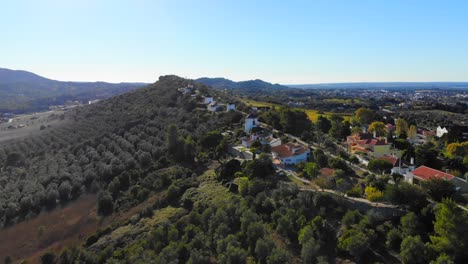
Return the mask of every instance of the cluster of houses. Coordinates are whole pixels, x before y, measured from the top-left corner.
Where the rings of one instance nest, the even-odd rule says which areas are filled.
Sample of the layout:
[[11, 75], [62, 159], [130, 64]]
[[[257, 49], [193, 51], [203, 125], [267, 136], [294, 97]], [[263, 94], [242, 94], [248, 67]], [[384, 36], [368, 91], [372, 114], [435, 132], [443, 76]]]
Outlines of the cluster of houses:
[[310, 154], [310, 150], [308, 147], [301, 144], [290, 142], [283, 144], [280, 138], [274, 136], [271, 130], [260, 127], [257, 114], [255, 113], [250, 113], [245, 119], [244, 131], [247, 135], [241, 138], [241, 145], [233, 147], [239, 151], [243, 149], [248, 153], [244, 153], [244, 156], [249, 156], [248, 148], [249, 150], [256, 141], [262, 146], [266, 146], [270, 149], [274, 165], [281, 167], [292, 165], [296, 165], [298, 163], [307, 161]]
[[[206, 96], [202, 96], [203, 100], [203, 102], [202, 103], [206, 105], [206, 109], [209, 111], [213, 112], [217, 112], [225, 110], [228, 112], [232, 110], [236, 110], [236, 106], [234, 102], [230, 102], [226, 104], [222, 104], [216, 101], [215, 100], [213, 96], [207, 95]], [[196, 97], [200, 93], [199, 92], [195, 87], [193, 84], [189, 84], [186, 86], [178, 89], [182, 94], [187, 95], [191, 95], [192, 97]]]
[[13, 116], [15, 116], [11, 113], [0, 113], [0, 123], [12, 123], [13, 119]]
[[[404, 180], [413, 184], [417, 184], [434, 178], [443, 179], [452, 182], [460, 193], [468, 193], [468, 182], [451, 174], [434, 169], [426, 166], [422, 166], [415, 168], [413, 157], [408, 165], [401, 160], [402, 151], [392, 147], [385, 137], [380, 138], [374, 135], [363, 132], [365, 133], [359, 133], [348, 136], [344, 143], [350, 153], [363, 155], [357, 155], [362, 164], [367, 164], [369, 160], [366, 158], [385, 160], [392, 164], [391, 174], [399, 174], [404, 175]], [[252, 153], [254, 146], [264, 148], [271, 150], [273, 164], [278, 167], [282, 167], [295, 165], [301, 162], [306, 162], [309, 158], [311, 151], [308, 146], [293, 142], [283, 143], [281, 139], [274, 136], [271, 130], [260, 126], [257, 113], [258, 109], [253, 109], [254, 111], [245, 117], [244, 128], [245, 135], [240, 138], [240, 145], [230, 147], [230, 153], [245, 159], [251, 159], [255, 157], [255, 153]], [[203, 102], [206, 106], [208, 111], [216, 112], [226, 110], [226, 111], [237, 110], [234, 103], [221, 104], [215, 101], [213, 96], [203, 96]], [[437, 127], [435, 131], [423, 129], [418, 129], [418, 134], [423, 136], [424, 141], [430, 140], [435, 136], [440, 137], [449, 132], [445, 127]], [[325, 177], [333, 177], [335, 171], [330, 168], [322, 168], [320, 174]], [[194, 94], [194, 89], [193, 85], [181, 88], [182, 94]], [[395, 126], [391, 124], [386, 125], [387, 130], [391, 131], [395, 130]]]
[[224, 104], [218, 103], [217, 100], [216, 102], [212, 96], [208, 96], [204, 97], [204, 104], [208, 105], [207, 106], [207, 110], [209, 111], [216, 112], [223, 111], [224, 108], [227, 112], [228, 112], [232, 110], [236, 110], [236, 106], [235, 103], [231, 102]]

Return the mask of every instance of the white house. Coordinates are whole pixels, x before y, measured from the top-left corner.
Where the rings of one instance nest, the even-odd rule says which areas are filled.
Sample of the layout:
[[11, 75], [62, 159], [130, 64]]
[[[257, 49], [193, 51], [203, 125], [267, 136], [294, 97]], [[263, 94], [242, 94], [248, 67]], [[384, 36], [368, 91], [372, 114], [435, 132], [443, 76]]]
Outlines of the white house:
[[226, 106], [226, 110], [229, 112], [231, 110], [236, 110], [236, 107], [234, 103], [228, 103]]
[[249, 149], [254, 141], [259, 140], [262, 145], [270, 145], [271, 147], [275, 147], [281, 145], [281, 139], [277, 138], [274, 138], [271, 134], [266, 136], [261, 134], [255, 134], [255, 133], [241, 139], [241, 145]]
[[445, 134], [449, 132], [448, 131], [444, 126], [443, 128], [440, 126], [438, 126], [436, 130], [436, 135], [437, 137], [441, 137]]
[[220, 110], [221, 106], [217, 104], [219, 103], [216, 102], [215, 101], [211, 102], [207, 107], [207, 110], [215, 112]]
[[214, 101], [213, 97], [205, 97], [204, 99], [204, 103], [207, 104], [211, 104], [213, 101], [214, 103]]
[[272, 152], [273, 158], [279, 160], [281, 164], [288, 165], [294, 165], [298, 163], [307, 161], [310, 150], [305, 146], [298, 144], [290, 142], [290, 143], [283, 144], [272, 148]]
[[258, 118], [256, 114], [250, 114], [246, 117], [245, 122], [245, 132], [249, 133], [250, 132], [252, 128], [257, 127], [259, 122], [258, 123]]
[[192, 94], [193, 90], [193, 85], [188, 85], [187, 87], [183, 88], [183, 94]]
[[271, 135], [270, 136], [263, 138], [262, 137], [261, 143], [264, 145], [270, 145], [272, 148], [281, 145], [281, 143], [282, 143], [280, 138], [276, 138]]

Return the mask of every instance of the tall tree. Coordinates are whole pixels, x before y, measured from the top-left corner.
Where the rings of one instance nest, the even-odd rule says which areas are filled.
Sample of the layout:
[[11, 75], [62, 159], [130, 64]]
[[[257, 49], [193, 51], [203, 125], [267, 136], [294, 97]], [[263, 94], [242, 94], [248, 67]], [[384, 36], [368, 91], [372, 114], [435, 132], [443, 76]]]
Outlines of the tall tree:
[[457, 263], [466, 263], [468, 260], [468, 253], [466, 249], [468, 245], [468, 217], [467, 213], [462, 211], [452, 199], [444, 199], [441, 203], [437, 205], [435, 217], [434, 228], [435, 235], [430, 237], [431, 242], [431, 246], [437, 253], [445, 253], [454, 258]]
[[416, 124], [415, 126], [414, 124], [410, 126], [407, 133], [407, 137], [410, 139], [415, 139], [417, 134], [417, 129]]
[[327, 117], [320, 115], [319, 116], [317, 120], [316, 126], [324, 133], [328, 133], [332, 126], [331, 122]]
[[403, 133], [406, 137], [408, 129], [408, 124], [405, 119], [399, 118], [398, 118], [395, 123], [396, 123], [396, 129], [395, 131], [396, 135], [400, 137]]
[[356, 110], [355, 115], [355, 116], [359, 123], [363, 124], [367, 124], [371, 123], [375, 116], [374, 112], [370, 109], [366, 108], [360, 108]]
[[400, 254], [402, 261], [403, 264], [410, 263], [427, 263], [427, 261], [425, 257], [426, 248], [423, 242], [422, 241], [420, 236], [408, 236], [402, 241], [401, 246]]
[[174, 124], [172, 124], [168, 127], [167, 132], [167, 141], [168, 149], [169, 153], [174, 154], [172, 155], [176, 154], [178, 146], [178, 138], [179, 140], [178, 130], [177, 126]]
[[386, 127], [384, 123], [383, 122], [379, 122], [375, 121], [377, 122], [372, 122], [369, 126], [368, 131], [374, 133], [375, 131], [376, 136], [385, 136], [386, 134]]

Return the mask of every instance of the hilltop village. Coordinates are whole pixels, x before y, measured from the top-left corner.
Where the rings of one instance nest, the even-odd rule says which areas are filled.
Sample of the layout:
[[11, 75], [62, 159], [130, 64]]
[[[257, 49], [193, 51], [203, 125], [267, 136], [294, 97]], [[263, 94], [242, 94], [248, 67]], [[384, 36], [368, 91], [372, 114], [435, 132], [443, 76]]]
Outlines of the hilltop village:
[[[463, 132], [447, 125], [420, 127], [414, 120], [362, 105], [351, 113], [337, 113], [307, 108], [308, 104], [289, 104], [295, 100], [285, 100], [281, 103], [263, 102], [230, 90], [218, 89], [171, 75], [160, 77], [159, 81], [141, 89], [84, 106], [38, 115], [9, 117], [14, 121], [2, 124], [0, 152], [0, 238], [0, 256], [5, 262], [50, 263], [306, 263], [443, 263], [464, 263], [468, 256], [464, 247], [468, 242], [464, 230], [467, 223], [466, 143]], [[26, 124], [20, 129], [8, 129], [17, 124]]]
[[[461, 197], [468, 197], [468, 189], [466, 161], [453, 165], [452, 159], [460, 160], [456, 157], [466, 158], [468, 143], [452, 143], [447, 146], [446, 158], [442, 159], [434, 150], [434, 142], [439, 145], [449, 133], [446, 127], [439, 126], [432, 129], [419, 128], [414, 125], [409, 125], [403, 118], [395, 118], [393, 122], [385, 123], [374, 119], [378, 119], [371, 110], [362, 107], [356, 111], [354, 125], [337, 116], [319, 116], [314, 133], [323, 140], [310, 140], [315, 136], [292, 134], [280, 129], [276, 129], [264, 117], [276, 111], [275, 106], [249, 106], [237, 99], [237, 104], [242, 105], [243, 123], [239, 123], [222, 133], [231, 143], [227, 150], [230, 155], [241, 160], [251, 160], [263, 155], [268, 155], [276, 169], [304, 181], [323, 189], [340, 189], [346, 196], [366, 197], [373, 201], [382, 201], [384, 197], [383, 190], [377, 190], [381, 195], [370, 194], [371, 184], [366, 179], [373, 177], [385, 184], [400, 181], [420, 185], [430, 181], [446, 181], [453, 186], [453, 192]], [[183, 95], [188, 95], [199, 99], [198, 103], [206, 106], [206, 110], [211, 112], [234, 111], [239, 112], [233, 100], [222, 104], [225, 94], [218, 97], [201, 93], [191, 85], [179, 89]], [[344, 182], [341, 177], [344, 172], [350, 172], [356, 176], [357, 182]], [[329, 136], [337, 122], [342, 123], [340, 129], [345, 132], [338, 137]], [[460, 140], [465, 139], [466, 133], [462, 133]], [[463, 198], [459, 198], [462, 204], [466, 203]], [[343, 124], [350, 126], [343, 128]], [[290, 101], [287, 105], [292, 106]]]

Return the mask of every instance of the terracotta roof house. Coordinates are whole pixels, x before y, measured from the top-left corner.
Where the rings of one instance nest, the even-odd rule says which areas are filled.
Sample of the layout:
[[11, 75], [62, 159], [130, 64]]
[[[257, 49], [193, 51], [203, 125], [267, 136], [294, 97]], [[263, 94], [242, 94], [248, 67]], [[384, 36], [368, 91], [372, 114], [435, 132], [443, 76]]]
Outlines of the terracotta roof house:
[[356, 134], [347, 137], [347, 141], [345, 143], [348, 147], [352, 153], [359, 153], [357, 152], [365, 153], [371, 156], [376, 157], [380, 157], [385, 155], [389, 155], [392, 151], [391, 148], [391, 144], [387, 143], [386, 139], [380, 139], [374, 138], [364, 134]]
[[308, 156], [310, 152], [310, 151], [307, 147], [300, 144], [293, 143], [289, 142], [289, 143], [284, 144], [274, 147], [272, 147], [272, 154], [274, 159], [278, 159], [280, 160], [282, 164], [289, 165], [294, 165], [298, 163], [303, 161], [307, 161]]
[[462, 193], [468, 193], [468, 185], [467, 181], [457, 177], [451, 174], [438, 170], [425, 166], [420, 166], [414, 170], [405, 174], [405, 181], [412, 183], [417, 183], [430, 180], [435, 178], [440, 179], [446, 180], [451, 182], [455, 185], [456, 189]]

